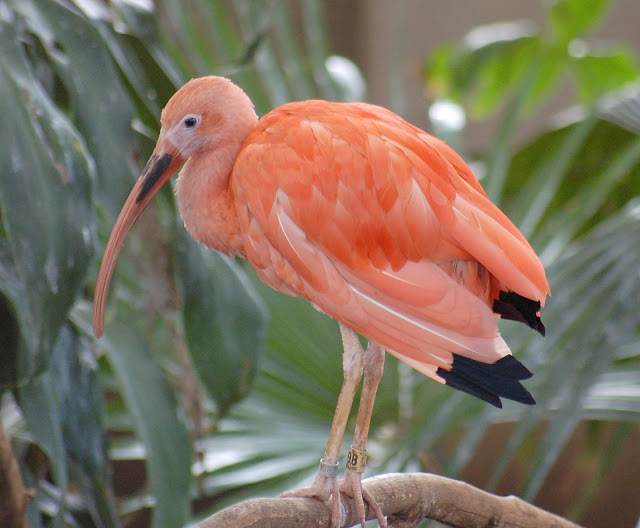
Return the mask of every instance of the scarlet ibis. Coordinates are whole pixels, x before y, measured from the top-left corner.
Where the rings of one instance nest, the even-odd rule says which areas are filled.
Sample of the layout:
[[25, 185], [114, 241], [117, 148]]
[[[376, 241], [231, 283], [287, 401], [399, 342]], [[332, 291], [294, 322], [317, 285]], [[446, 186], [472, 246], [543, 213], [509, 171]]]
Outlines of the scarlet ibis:
[[[338, 103], [316, 100], [284, 104], [259, 119], [248, 96], [226, 78], [211, 76], [188, 81], [168, 102], [161, 115], [161, 129], [155, 150], [125, 203], [108, 241], [97, 282], [94, 306], [94, 335], [103, 334], [106, 298], [116, 262], [127, 233], [155, 194], [182, 165], [176, 186], [180, 214], [189, 233], [200, 242], [224, 254], [246, 258], [262, 281], [282, 293], [306, 297], [315, 307], [338, 321], [344, 345], [343, 364], [344, 380], [324, 457], [313, 485], [288, 494], [332, 500], [332, 524], [340, 526], [340, 492], [355, 497], [363, 524], [367, 502], [383, 527], [387, 524], [376, 502], [361, 485], [371, 411], [382, 372], [385, 350], [434, 380], [466, 392], [500, 407], [502, 396], [528, 405], [536, 402], [520, 382], [532, 375], [512, 354], [497, 328], [496, 317], [522, 322], [545, 335], [539, 312], [550, 292], [542, 264], [527, 241], [501, 211], [491, 203], [469, 167], [449, 146], [382, 107], [361, 103]], [[363, 377], [363, 389], [344, 481], [335, 477], [339, 452], [355, 392]], [[358, 332], [370, 340], [366, 352], [359, 343]]]

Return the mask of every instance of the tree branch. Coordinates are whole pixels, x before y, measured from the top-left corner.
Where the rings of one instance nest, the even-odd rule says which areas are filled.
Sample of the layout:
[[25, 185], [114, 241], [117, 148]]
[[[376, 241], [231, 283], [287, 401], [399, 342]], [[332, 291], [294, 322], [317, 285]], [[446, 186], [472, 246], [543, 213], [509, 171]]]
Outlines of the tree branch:
[[[579, 528], [576, 524], [534, 506], [514, 496], [502, 497], [490, 494], [463, 482], [426, 473], [388, 474], [367, 479], [363, 483], [372, 494], [387, 517], [390, 526], [397, 528], [414, 528], [422, 519], [432, 519], [453, 527], [464, 528], [488, 527], [497, 528]], [[269, 527], [290, 528], [302, 526], [311, 526], [322, 528], [330, 526], [330, 506], [313, 499], [293, 498], [266, 498], [244, 501], [219, 512], [197, 524], [195, 528], [265, 528]], [[358, 525], [355, 501], [343, 498], [343, 526]], [[367, 509], [367, 519], [375, 518]]]

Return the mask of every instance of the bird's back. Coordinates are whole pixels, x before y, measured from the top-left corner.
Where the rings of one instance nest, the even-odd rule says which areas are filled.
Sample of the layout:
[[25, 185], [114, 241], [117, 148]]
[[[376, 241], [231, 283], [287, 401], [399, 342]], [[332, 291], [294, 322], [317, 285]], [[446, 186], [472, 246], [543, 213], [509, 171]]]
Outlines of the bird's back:
[[456, 357], [492, 364], [510, 353], [498, 332], [494, 314], [521, 321], [543, 332], [537, 312], [549, 290], [542, 265], [522, 235], [488, 198], [464, 161], [444, 143], [413, 126], [391, 112], [372, 105], [307, 101], [285, 105], [264, 116], [245, 142], [235, 163], [231, 183], [248, 259], [263, 281], [284, 293], [304, 295], [320, 309], [362, 333], [419, 370], [443, 383]]

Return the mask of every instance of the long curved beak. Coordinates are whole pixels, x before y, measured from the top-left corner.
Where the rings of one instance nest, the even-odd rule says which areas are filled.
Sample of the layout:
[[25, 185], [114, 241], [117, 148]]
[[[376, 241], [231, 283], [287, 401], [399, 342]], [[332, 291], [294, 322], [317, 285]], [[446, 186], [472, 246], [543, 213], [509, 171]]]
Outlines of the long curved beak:
[[104, 331], [104, 320], [107, 297], [110, 284], [120, 252], [124, 244], [127, 234], [143, 211], [157, 192], [179, 168], [185, 160], [179, 154], [172, 144], [161, 140], [158, 144], [127, 199], [116, 221], [107, 244], [98, 276], [94, 298], [93, 321], [93, 329], [96, 337], [101, 337]]

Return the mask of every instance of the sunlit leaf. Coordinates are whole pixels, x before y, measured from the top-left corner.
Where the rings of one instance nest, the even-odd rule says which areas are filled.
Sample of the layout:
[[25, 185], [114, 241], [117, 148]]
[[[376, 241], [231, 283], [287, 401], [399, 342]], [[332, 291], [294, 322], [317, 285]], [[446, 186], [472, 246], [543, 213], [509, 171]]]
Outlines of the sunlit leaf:
[[567, 66], [567, 50], [545, 42], [538, 51], [533, 62], [530, 67], [535, 66], [536, 69], [534, 77], [524, 98], [524, 102], [525, 110], [529, 113], [533, 112], [547, 97], [551, 96], [566, 72]]
[[572, 65], [577, 77], [576, 84], [580, 100], [585, 103], [591, 104], [598, 100], [605, 93], [622, 88], [626, 84], [640, 79], [640, 72], [635, 57], [628, 49], [608, 49], [606, 53], [594, 54], [587, 54], [573, 58]]
[[606, 13], [610, 6], [609, 0], [590, 0], [587, 2], [580, 0], [552, 0], [547, 3], [546, 13], [549, 23], [555, 34], [555, 39], [567, 43], [573, 39], [583, 36], [588, 31], [594, 29], [601, 23]]
[[511, 96], [522, 97], [525, 109], [531, 111], [546, 97], [567, 72], [573, 72], [575, 85], [581, 102], [592, 103], [608, 91], [621, 88], [625, 84], [638, 78], [638, 67], [633, 52], [621, 46], [591, 45], [582, 37], [601, 20], [609, 4], [606, 0], [583, 2], [579, 0], [557, 0], [549, 3], [547, 20], [554, 32], [549, 36], [527, 21], [501, 22], [473, 28], [457, 46], [449, 44], [441, 47], [431, 56], [425, 68], [425, 82], [428, 92], [435, 98], [448, 97], [465, 104], [473, 117], [482, 118], [493, 112]]
[[427, 89], [432, 95], [439, 96], [445, 93], [447, 97], [459, 102], [465, 102], [475, 117], [485, 116], [506, 100], [523, 77], [535, 57], [544, 51], [541, 47], [541, 42], [537, 28], [530, 23], [525, 21], [492, 24], [475, 28], [469, 32], [458, 46], [446, 46], [435, 52], [425, 70]]

